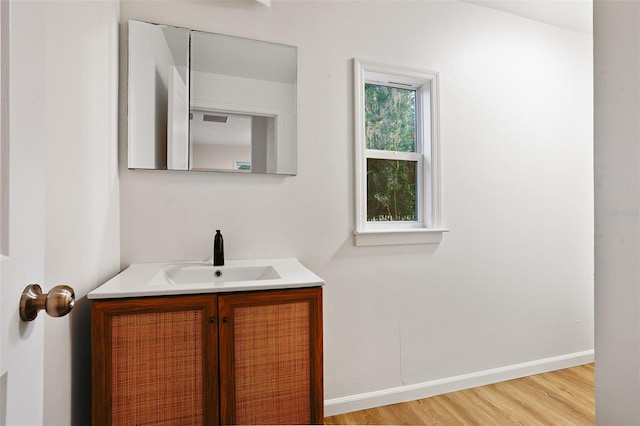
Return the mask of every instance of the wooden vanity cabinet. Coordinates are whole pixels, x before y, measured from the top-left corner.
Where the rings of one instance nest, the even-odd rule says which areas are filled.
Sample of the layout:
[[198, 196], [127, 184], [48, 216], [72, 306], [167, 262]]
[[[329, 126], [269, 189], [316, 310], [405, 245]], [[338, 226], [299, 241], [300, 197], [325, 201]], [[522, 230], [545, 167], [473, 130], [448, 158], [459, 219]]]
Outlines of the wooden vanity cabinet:
[[322, 329], [322, 287], [299, 289], [181, 296], [94, 300], [92, 304], [93, 401], [92, 425], [143, 425], [286, 424], [321, 424], [323, 420]]

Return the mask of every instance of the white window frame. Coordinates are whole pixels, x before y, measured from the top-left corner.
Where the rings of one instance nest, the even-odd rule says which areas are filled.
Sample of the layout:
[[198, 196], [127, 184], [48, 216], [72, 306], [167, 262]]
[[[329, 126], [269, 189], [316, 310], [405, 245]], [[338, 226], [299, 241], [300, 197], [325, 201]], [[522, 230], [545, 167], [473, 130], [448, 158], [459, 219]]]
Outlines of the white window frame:
[[[449, 231], [441, 227], [440, 200], [440, 167], [438, 98], [439, 80], [438, 73], [414, 69], [381, 64], [354, 59], [355, 159], [356, 230], [354, 232], [356, 246], [403, 244], [438, 243], [442, 238], [442, 233]], [[366, 149], [365, 118], [365, 83], [370, 83], [416, 90], [416, 152], [397, 152]], [[367, 158], [414, 161], [418, 162], [417, 171], [416, 199], [417, 220], [409, 222], [394, 221], [386, 222], [367, 222]]]

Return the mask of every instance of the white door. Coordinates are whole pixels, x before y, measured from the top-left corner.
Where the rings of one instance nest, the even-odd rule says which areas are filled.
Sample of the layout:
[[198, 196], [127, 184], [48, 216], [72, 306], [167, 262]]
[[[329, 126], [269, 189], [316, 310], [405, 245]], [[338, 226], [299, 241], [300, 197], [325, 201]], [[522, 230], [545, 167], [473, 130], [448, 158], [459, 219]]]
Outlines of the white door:
[[45, 11], [39, 2], [1, 0], [0, 5], [0, 78], [2, 90], [2, 107], [0, 120], [2, 139], [2, 151], [0, 155], [1, 198], [0, 211], [1, 222], [0, 235], [1, 247], [0, 276], [0, 425], [43, 425], [43, 361], [44, 319], [41, 313], [35, 321], [25, 323], [20, 320], [18, 310], [21, 293], [28, 283], [42, 283], [44, 275], [44, 145], [46, 141], [44, 131], [44, 84], [46, 41], [43, 36]]

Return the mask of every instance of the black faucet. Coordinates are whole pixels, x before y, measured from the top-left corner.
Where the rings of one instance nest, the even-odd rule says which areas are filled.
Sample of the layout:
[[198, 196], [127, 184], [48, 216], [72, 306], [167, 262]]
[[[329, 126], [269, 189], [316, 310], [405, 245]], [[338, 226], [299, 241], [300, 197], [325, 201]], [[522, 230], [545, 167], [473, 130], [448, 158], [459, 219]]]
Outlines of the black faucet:
[[213, 261], [213, 266], [224, 266], [224, 246], [223, 237], [220, 230], [216, 230], [216, 234], [214, 238]]

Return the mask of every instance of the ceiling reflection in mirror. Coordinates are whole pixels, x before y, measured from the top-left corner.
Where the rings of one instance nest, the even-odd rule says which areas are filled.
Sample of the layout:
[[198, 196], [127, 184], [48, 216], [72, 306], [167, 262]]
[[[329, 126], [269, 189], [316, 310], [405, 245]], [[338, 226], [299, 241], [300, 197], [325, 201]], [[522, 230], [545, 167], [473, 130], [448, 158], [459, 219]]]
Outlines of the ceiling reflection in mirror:
[[129, 168], [169, 170], [220, 171], [242, 173], [296, 174], [297, 94], [297, 47], [134, 21], [129, 22]]

